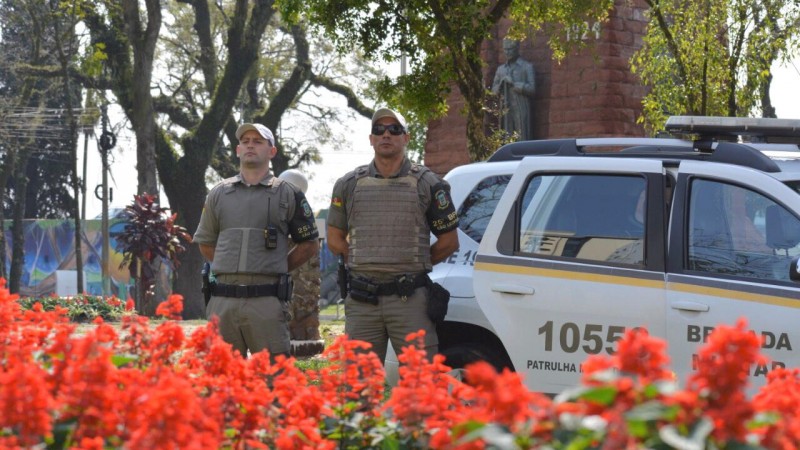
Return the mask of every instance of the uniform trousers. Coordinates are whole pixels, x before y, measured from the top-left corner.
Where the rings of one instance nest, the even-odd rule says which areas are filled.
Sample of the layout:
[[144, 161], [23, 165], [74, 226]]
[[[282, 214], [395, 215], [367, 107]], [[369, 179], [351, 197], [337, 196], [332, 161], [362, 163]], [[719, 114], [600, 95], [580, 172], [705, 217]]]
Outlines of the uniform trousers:
[[379, 295], [377, 305], [354, 300], [349, 294], [345, 300], [345, 332], [350, 339], [364, 341], [372, 344], [372, 349], [377, 355], [381, 362], [384, 363], [387, 351], [387, 346], [390, 339], [395, 352], [399, 355], [404, 346], [417, 344], [406, 341], [406, 337], [409, 333], [416, 332], [422, 329], [426, 331], [425, 342], [425, 349], [429, 359], [438, 352], [438, 339], [435, 326], [427, 315], [427, 303], [428, 287], [421, 287], [416, 289], [413, 295], [404, 299], [398, 295]]
[[[251, 354], [267, 348], [272, 356], [282, 353], [289, 354], [291, 349], [289, 326], [291, 314], [288, 302], [283, 302], [273, 296], [241, 298], [217, 296], [212, 296], [206, 308], [206, 315], [209, 319], [213, 316], [218, 316], [220, 333], [224, 341], [230, 344], [246, 358], [248, 350]], [[257, 274], [225, 274], [216, 276], [219, 282], [231, 284], [265, 284], [278, 282], [276, 277]]]

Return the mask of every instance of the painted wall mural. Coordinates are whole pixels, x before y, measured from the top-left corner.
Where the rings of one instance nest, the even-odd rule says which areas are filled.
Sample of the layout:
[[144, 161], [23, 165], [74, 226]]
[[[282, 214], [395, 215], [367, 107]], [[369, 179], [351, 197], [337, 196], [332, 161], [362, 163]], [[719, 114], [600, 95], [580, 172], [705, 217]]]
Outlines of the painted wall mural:
[[[19, 294], [24, 297], [36, 297], [54, 295], [57, 291], [59, 281], [63, 283], [70, 278], [74, 284], [76, 266], [75, 257], [74, 220], [24, 220], [24, 265]], [[85, 220], [82, 225], [82, 253], [84, 269], [84, 292], [93, 295], [103, 295], [102, 270], [102, 220]], [[124, 229], [125, 220], [115, 219], [109, 222], [109, 270], [111, 290], [110, 294], [126, 300], [133, 285], [127, 267], [120, 268], [123, 256], [117, 249], [116, 236]], [[4, 255], [6, 259], [6, 267], [10, 267], [13, 243], [9, 220], [4, 222], [6, 245]]]

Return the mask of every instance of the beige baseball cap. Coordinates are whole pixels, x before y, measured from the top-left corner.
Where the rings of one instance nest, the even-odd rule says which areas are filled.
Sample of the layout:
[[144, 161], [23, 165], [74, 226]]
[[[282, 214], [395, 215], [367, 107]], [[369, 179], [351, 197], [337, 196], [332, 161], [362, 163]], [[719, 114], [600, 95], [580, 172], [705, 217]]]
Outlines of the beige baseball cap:
[[390, 117], [395, 119], [403, 128], [407, 129], [407, 124], [405, 118], [400, 113], [388, 108], [381, 108], [376, 110], [372, 118], [372, 125], [378, 120], [385, 117]]
[[262, 124], [258, 123], [244, 123], [238, 127], [235, 133], [237, 140], [241, 140], [241, 136], [247, 131], [254, 130], [258, 132], [263, 138], [268, 140], [271, 145], [275, 145], [274, 137], [271, 131], [267, 127]]

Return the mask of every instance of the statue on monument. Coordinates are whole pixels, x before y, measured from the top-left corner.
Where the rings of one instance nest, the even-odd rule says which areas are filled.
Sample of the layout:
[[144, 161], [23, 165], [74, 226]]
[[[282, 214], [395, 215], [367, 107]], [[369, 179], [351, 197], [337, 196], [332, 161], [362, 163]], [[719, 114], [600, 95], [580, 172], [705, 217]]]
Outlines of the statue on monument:
[[520, 140], [532, 139], [532, 98], [535, 92], [535, 74], [533, 64], [519, 57], [520, 42], [508, 39], [503, 39], [503, 48], [506, 58], [506, 62], [497, 68], [491, 91], [501, 99], [501, 128], [509, 134], [517, 133]]

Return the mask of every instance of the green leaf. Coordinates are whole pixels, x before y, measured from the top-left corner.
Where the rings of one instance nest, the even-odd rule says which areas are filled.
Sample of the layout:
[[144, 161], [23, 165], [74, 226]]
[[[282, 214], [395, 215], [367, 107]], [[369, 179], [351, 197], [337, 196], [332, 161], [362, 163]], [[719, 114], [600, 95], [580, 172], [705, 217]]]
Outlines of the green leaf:
[[138, 360], [138, 358], [129, 356], [119, 355], [112, 355], [111, 360], [112, 364], [117, 368], [121, 367], [126, 366]]
[[612, 386], [603, 386], [595, 388], [590, 388], [579, 395], [579, 398], [603, 405], [609, 405], [614, 402], [618, 393], [618, 390]]

